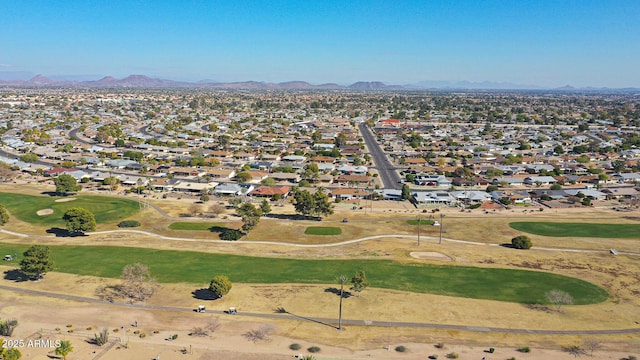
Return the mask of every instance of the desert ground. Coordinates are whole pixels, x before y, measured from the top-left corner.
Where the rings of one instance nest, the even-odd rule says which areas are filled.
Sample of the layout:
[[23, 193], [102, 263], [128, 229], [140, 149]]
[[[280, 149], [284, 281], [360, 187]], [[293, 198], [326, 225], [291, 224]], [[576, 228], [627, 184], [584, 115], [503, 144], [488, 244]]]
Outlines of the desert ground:
[[[6, 275], [0, 285], [82, 297], [89, 300], [71, 300], [4, 289], [0, 291], [0, 319], [16, 319], [20, 322], [12, 339], [69, 339], [76, 348], [67, 359], [285, 359], [297, 354], [310, 354], [306, 349], [317, 345], [321, 350], [313, 355], [318, 359], [425, 359], [434, 353], [444, 360], [449, 353], [457, 353], [460, 359], [575, 359], [565, 347], [580, 345], [589, 354], [586, 343], [597, 343], [592, 359], [619, 359], [640, 354], [640, 332], [630, 334], [546, 335], [485, 331], [485, 327], [545, 330], [591, 330], [640, 328], [640, 255], [639, 240], [532, 237], [535, 248], [525, 252], [498, 246], [519, 233], [505, 225], [516, 218], [549, 221], [638, 223], [638, 210], [620, 213], [607, 206], [537, 211], [525, 209], [462, 212], [458, 209], [421, 210], [404, 203], [376, 202], [367, 211], [344, 204], [336, 207], [336, 213], [318, 224], [340, 224], [344, 229], [342, 236], [305, 239], [293, 221], [266, 219], [244, 240], [233, 243], [214, 242], [197, 232], [172, 232], [165, 227], [174, 220], [237, 222], [232, 213], [223, 214], [217, 219], [182, 216], [194, 199], [151, 199], [152, 203], [165, 213], [162, 217], [156, 208], [144, 209], [138, 217], [149, 232], [168, 237], [137, 233], [99, 233], [75, 239], [53, 237], [32, 226], [13, 219], [3, 229], [29, 237], [0, 232], [0, 241], [5, 243], [76, 244], [102, 244], [302, 258], [387, 258], [399, 261], [486, 267], [523, 268], [557, 273], [587, 280], [608, 289], [610, 299], [601, 304], [564, 307], [561, 312], [532, 308], [519, 304], [367, 288], [359, 298], [354, 296], [344, 300], [344, 319], [362, 320], [362, 325], [345, 325], [343, 330], [337, 330], [334, 323], [327, 324], [306, 320], [301, 317], [337, 319], [338, 297], [323, 290], [334, 284], [319, 285], [293, 284], [280, 285], [235, 284], [230, 294], [219, 300], [198, 300], [191, 293], [208, 284], [161, 284], [158, 292], [143, 304], [115, 304], [99, 301], [95, 290], [118, 280], [51, 272], [38, 282], [16, 282]], [[468, 326], [468, 330], [450, 329], [366, 326], [366, 320], [412, 322]], [[424, 226], [418, 247], [416, 229], [393, 220], [432, 217], [444, 223], [443, 242], [439, 243], [439, 229]], [[378, 235], [373, 239], [338, 246], [310, 248], [259, 243], [263, 241], [312, 244], [365, 238]], [[103, 328], [109, 329], [113, 346], [108, 349], [91, 344], [89, 340]], [[53, 354], [51, 348], [26, 347], [21, 350], [26, 359], [44, 359]], [[278, 307], [300, 317], [270, 319], [246, 314], [274, 314]], [[21, 191], [39, 193], [43, 188], [24, 184]], [[220, 313], [232, 305], [241, 313], [237, 316]], [[190, 310], [203, 303], [212, 311], [197, 313]], [[206, 336], [189, 336], [197, 328], [209, 329]], [[276, 213], [293, 213], [292, 207], [273, 207]], [[607, 252], [611, 248], [634, 254], [614, 256]], [[266, 339], [250, 339], [249, 332], [263, 332]], [[523, 345], [532, 348], [530, 353], [517, 352]], [[12, 186], [1, 186], [0, 191], [17, 191]], [[569, 248], [578, 248], [589, 252], [561, 251]], [[293, 343], [301, 344], [299, 351], [288, 348]], [[98, 231], [111, 231], [114, 227], [101, 226]], [[12, 270], [13, 266], [0, 266], [2, 272]], [[397, 346], [405, 346], [406, 352], [395, 351]], [[494, 353], [484, 352], [491, 347], [496, 348]], [[400, 233], [403, 237], [383, 236]], [[176, 340], [166, 340], [176, 333]]]

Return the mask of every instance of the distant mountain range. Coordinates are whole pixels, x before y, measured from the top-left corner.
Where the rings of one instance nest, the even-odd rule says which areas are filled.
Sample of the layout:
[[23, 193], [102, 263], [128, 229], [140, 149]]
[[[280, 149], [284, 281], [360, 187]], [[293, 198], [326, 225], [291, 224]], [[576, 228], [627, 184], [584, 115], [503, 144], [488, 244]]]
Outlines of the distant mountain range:
[[[640, 88], [629, 88], [619, 89], [586, 87], [588, 88], [575, 88], [569, 85], [554, 89], [503, 82], [435, 81], [425, 81], [404, 85], [389, 85], [376, 81], [360, 81], [347, 86], [331, 83], [315, 85], [304, 81], [293, 81], [277, 83], [252, 81], [238, 82], [217, 82], [213, 80], [203, 80], [196, 82], [187, 82], [153, 78], [143, 75], [132, 75], [119, 79], [109, 76], [104, 77], [98, 80], [70, 80], [59, 76], [50, 78], [42, 75], [37, 75], [27, 78], [33, 74], [26, 72], [0, 72], [0, 86], [35, 87], [81, 87], [102, 88], [200, 88], [223, 89], [272, 90], [291, 90], [295, 89], [306, 90], [349, 90], [366, 91], [389, 90], [544, 90], [567, 91], [640, 91]], [[85, 76], [70, 77], [76, 79], [81, 79]]]

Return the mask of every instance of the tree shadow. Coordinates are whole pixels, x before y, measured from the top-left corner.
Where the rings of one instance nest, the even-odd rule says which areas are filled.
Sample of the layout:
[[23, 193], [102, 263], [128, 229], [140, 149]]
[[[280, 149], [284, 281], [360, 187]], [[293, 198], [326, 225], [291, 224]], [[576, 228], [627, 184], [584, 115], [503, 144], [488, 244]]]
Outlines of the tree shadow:
[[[332, 287], [330, 287], [324, 289], [324, 292], [332, 293], [338, 296], [340, 296], [340, 289]], [[342, 293], [342, 298], [346, 299], [354, 295], [351, 292], [343, 290]]]
[[222, 226], [213, 226], [207, 229], [211, 232], [214, 232], [221, 233], [227, 230], [231, 230], [232, 229]]
[[7, 280], [18, 282], [23, 282], [29, 280], [29, 277], [17, 269], [11, 269], [13, 270], [8, 270], [4, 272], [4, 279]]
[[275, 309], [274, 308], [274, 312], [278, 314], [287, 314], [299, 319], [307, 321], [313, 322], [330, 327], [336, 329], [338, 329], [338, 327], [321, 321], [316, 319], [306, 317], [294, 314], [288, 311], [284, 308], [283, 307], [279, 307]]
[[56, 197], [61, 196], [61, 194], [54, 191], [45, 191], [41, 192], [42, 195], [46, 195], [52, 197]]
[[71, 233], [66, 229], [55, 227], [53, 227], [46, 230], [46, 233], [50, 234], [54, 234], [57, 237], [71, 237]]
[[504, 243], [500, 244], [501, 247], [508, 248], [516, 248], [512, 245], [514, 244], [508, 243]]
[[207, 288], [202, 288], [200, 289], [194, 290], [192, 293], [193, 298], [201, 300], [215, 300], [220, 298]]
[[307, 220], [320, 221], [323, 219], [320, 217], [303, 215], [299, 214], [278, 214], [270, 213], [264, 216], [266, 217], [284, 220]]

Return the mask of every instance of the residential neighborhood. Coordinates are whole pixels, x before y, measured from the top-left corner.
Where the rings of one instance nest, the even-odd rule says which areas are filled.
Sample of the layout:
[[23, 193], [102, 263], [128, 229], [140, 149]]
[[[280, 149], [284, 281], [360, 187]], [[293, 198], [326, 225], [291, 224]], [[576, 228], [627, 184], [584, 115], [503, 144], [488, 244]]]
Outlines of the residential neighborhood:
[[[241, 196], [283, 199], [299, 188], [324, 188], [336, 202], [362, 199], [410, 201], [417, 207], [454, 206], [463, 208], [475, 204], [559, 206], [594, 206], [592, 201], [613, 200], [624, 206], [637, 206], [640, 192], [640, 142], [637, 130], [640, 114], [636, 95], [621, 93], [494, 93], [307, 91], [298, 90], [274, 92], [257, 91], [78, 89], [17, 88], [0, 91], [1, 162], [17, 176], [43, 182], [62, 174], [69, 174], [86, 187], [114, 191], [113, 187], [101, 186], [107, 178], [117, 178], [118, 192], [126, 193], [140, 188], [166, 196], [189, 195]], [[374, 151], [392, 163], [391, 173], [401, 181], [383, 180], [381, 164], [373, 162]], [[375, 136], [375, 141], [364, 141], [360, 126], [367, 126]], [[410, 196], [400, 196], [402, 187], [409, 188]]]

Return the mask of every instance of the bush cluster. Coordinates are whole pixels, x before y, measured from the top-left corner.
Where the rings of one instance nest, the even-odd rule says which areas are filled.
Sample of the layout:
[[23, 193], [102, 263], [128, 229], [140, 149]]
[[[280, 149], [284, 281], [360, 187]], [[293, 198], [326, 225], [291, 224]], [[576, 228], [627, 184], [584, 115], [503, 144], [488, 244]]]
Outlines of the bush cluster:
[[137, 227], [141, 226], [141, 223], [139, 221], [135, 220], [125, 220], [123, 221], [119, 222], [117, 226], [121, 228], [128, 228]]

